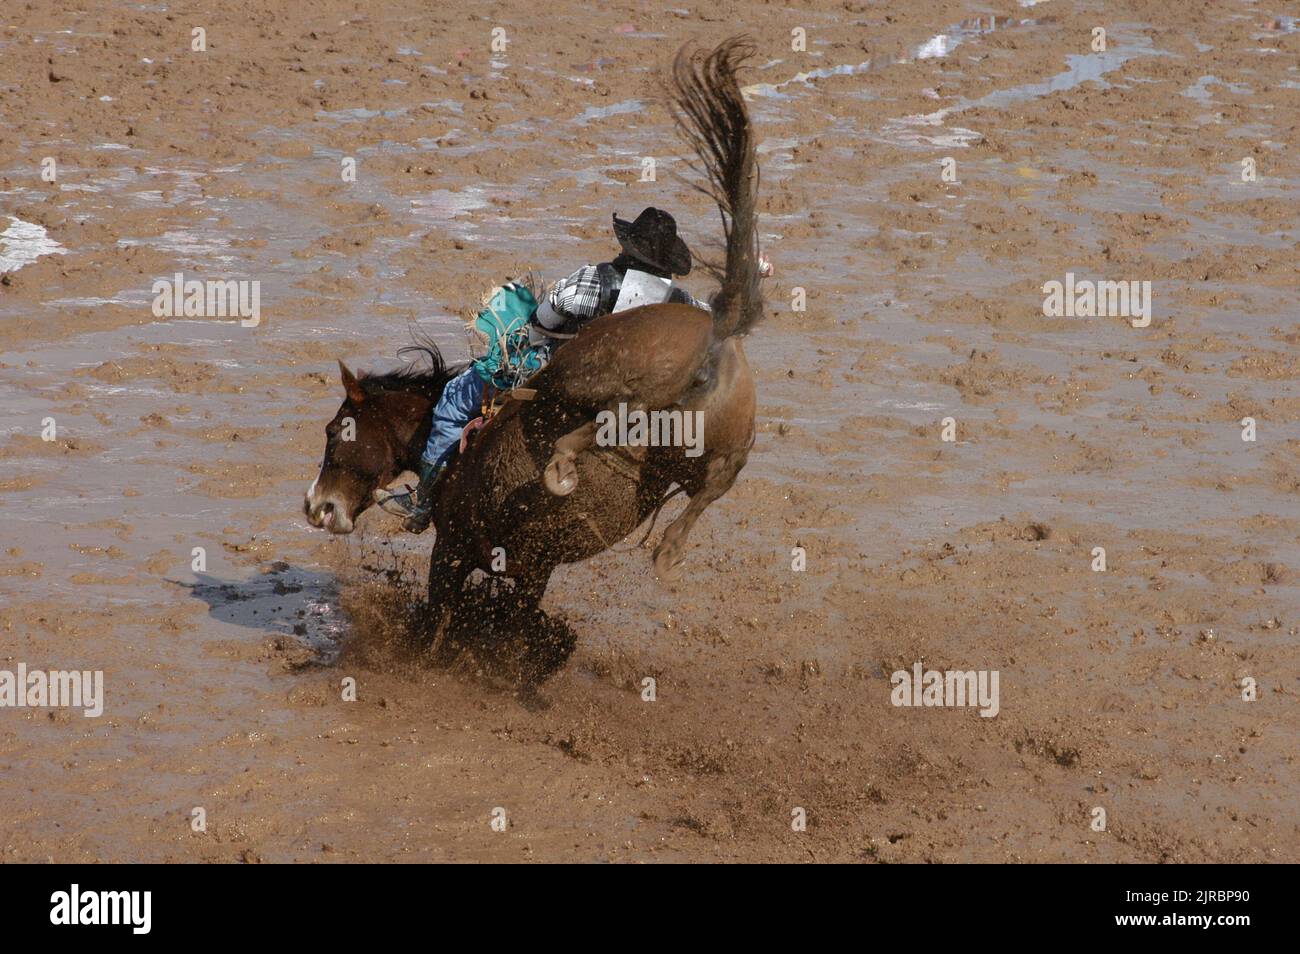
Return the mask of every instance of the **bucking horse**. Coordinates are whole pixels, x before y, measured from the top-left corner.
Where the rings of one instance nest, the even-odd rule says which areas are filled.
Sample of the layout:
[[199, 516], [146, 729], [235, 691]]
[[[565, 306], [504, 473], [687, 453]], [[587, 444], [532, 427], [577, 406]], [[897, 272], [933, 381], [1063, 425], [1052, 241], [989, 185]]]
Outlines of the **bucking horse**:
[[[493, 603], [525, 646], [524, 682], [535, 686], [565, 663], [573, 648], [573, 635], [541, 614], [540, 603], [555, 568], [598, 555], [631, 534], [680, 492], [689, 499], [654, 549], [653, 566], [661, 581], [679, 579], [688, 535], [703, 511], [730, 489], [747, 461], [755, 436], [755, 388], [741, 339], [763, 315], [756, 213], [759, 178], [755, 137], [736, 72], [754, 51], [746, 38], [732, 38], [711, 51], [678, 52], [667, 88], [677, 130], [694, 154], [695, 187], [715, 200], [726, 240], [724, 263], [701, 263], [721, 283], [708, 311], [682, 304], [653, 304], [598, 317], [556, 351], [549, 364], [509, 398], [452, 462], [438, 487], [433, 524], [437, 531], [428, 580], [427, 638], [436, 659], [451, 661], [483, 630], [483, 618], [466, 585], [474, 570], [502, 579]], [[435, 347], [425, 346], [427, 364], [384, 374], [355, 374], [339, 362], [346, 397], [328, 426], [323, 464], [304, 501], [308, 522], [338, 534], [350, 533], [378, 490], [417, 466], [431, 427], [430, 412], [456, 368], [448, 368]], [[612, 446], [598, 439], [597, 419], [621, 405], [624, 412], [679, 411], [703, 422], [703, 443], [690, 456], [682, 446]], [[352, 440], [341, 439], [349, 418]]]

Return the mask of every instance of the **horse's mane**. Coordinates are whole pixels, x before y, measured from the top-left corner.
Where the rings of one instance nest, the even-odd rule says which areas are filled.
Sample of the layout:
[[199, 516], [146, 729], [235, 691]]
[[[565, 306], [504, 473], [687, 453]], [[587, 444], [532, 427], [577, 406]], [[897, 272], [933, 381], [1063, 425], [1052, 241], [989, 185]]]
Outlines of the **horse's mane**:
[[448, 366], [438, 346], [430, 337], [419, 332], [413, 332], [414, 344], [398, 349], [397, 356], [408, 361], [403, 367], [381, 373], [365, 373], [358, 380], [367, 395], [382, 391], [416, 392], [435, 399], [440, 396], [447, 381], [463, 370], [463, 365]]

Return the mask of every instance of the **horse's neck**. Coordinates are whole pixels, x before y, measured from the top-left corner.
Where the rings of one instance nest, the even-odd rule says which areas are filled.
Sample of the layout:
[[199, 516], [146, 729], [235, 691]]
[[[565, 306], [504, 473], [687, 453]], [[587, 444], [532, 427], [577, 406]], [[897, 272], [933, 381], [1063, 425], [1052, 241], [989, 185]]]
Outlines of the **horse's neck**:
[[431, 433], [433, 424], [432, 413], [434, 402], [428, 402], [420, 415], [418, 423], [407, 446], [408, 460], [408, 467], [413, 470], [418, 470]]
[[399, 450], [400, 458], [397, 462], [399, 469], [418, 470], [419, 465], [432, 428], [432, 410], [435, 402], [421, 394], [412, 392], [392, 392], [391, 420], [400, 444]]

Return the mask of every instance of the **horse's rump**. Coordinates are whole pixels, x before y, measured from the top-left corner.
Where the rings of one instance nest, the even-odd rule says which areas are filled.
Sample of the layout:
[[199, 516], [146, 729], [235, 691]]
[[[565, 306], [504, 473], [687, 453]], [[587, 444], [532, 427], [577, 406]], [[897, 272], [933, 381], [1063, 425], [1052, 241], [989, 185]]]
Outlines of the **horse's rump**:
[[713, 320], [707, 312], [689, 305], [669, 303], [645, 306], [596, 318], [556, 352], [549, 365], [529, 382], [540, 398], [553, 400], [588, 412], [625, 401], [649, 408], [665, 408], [677, 402], [693, 386], [708, 360], [713, 333]]

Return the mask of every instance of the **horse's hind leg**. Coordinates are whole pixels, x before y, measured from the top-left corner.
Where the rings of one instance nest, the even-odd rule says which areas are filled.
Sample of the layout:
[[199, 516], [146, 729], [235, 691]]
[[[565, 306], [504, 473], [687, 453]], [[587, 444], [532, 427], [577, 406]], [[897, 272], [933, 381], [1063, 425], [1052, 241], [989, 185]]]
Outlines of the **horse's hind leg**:
[[596, 422], [592, 421], [577, 428], [556, 441], [552, 455], [544, 469], [543, 478], [544, 485], [549, 492], [557, 496], [566, 496], [574, 491], [578, 485], [578, 477], [575, 460], [578, 454], [594, 445], [598, 428]]
[[680, 575], [680, 567], [687, 538], [697, 519], [710, 504], [724, 495], [733, 485], [748, 456], [748, 448], [740, 451], [715, 457], [708, 462], [704, 479], [699, 490], [693, 495], [684, 511], [669, 525], [654, 552], [653, 563], [657, 577], [664, 582], [674, 582]]

